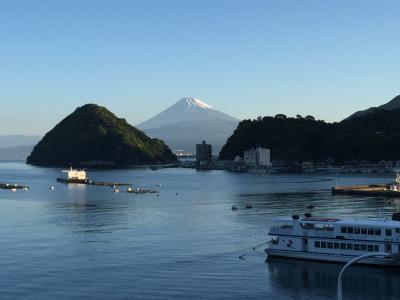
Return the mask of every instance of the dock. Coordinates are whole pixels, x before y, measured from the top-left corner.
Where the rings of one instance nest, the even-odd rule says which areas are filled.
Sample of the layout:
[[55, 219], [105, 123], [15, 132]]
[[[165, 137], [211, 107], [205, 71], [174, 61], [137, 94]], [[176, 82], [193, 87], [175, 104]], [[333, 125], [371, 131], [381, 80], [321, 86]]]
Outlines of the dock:
[[87, 185], [104, 186], [110, 187], [127, 186], [131, 186], [133, 185], [129, 183], [117, 182], [98, 182], [87, 179], [82, 180], [72, 179], [57, 178], [57, 182], [69, 184], [83, 184]]
[[143, 194], [158, 194], [158, 191], [157, 190], [147, 189], [136, 188], [132, 189], [133, 188], [129, 188], [125, 191], [128, 193]]
[[23, 190], [27, 190], [30, 188], [27, 186], [15, 184], [1, 183], [0, 184], [0, 189], [11, 190], [15, 190], [19, 189]]
[[66, 174], [66, 176], [57, 178], [57, 182], [59, 182], [69, 184], [82, 184], [100, 186], [115, 187], [113, 188], [120, 186], [130, 186], [133, 184], [118, 182], [99, 182], [93, 181], [88, 178], [85, 170], [78, 170], [72, 168], [72, 167], [68, 170], [63, 170], [62, 173]]
[[396, 197], [400, 197], [400, 191], [391, 189], [389, 184], [375, 184], [373, 185], [369, 185], [347, 186], [340, 186], [332, 187], [331, 191], [333, 195], [351, 195], [372, 196], [379, 196]]
[[100, 186], [114, 187], [123, 186], [131, 186], [133, 185], [129, 183], [113, 182], [101, 182], [89, 181], [87, 184], [91, 185]]

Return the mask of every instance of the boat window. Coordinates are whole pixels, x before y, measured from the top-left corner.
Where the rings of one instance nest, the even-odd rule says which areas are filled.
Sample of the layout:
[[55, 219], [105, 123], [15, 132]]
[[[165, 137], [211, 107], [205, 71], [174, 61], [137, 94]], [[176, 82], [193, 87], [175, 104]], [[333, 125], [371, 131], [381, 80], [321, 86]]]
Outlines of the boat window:
[[333, 247], [333, 243], [332, 242], [328, 242], [327, 245], [329, 249], [332, 249]]
[[360, 228], [354, 228], [354, 233], [356, 234], [360, 234]]
[[349, 243], [347, 245], [347, 250], [353, 250], [353, 244]]
[[374, 250], [375, 252], [379, 252], [379, 246], [378, 245], [374, 245]]
[[321, 223], [319, 224], [315, 224], [315, 230], [324, 231], [333, 231], [334, 229], [333, 225], [325, 224]]
[[347, 233], [352, 234], [353, 234], [353, 227], [347, 227]]
[[334, 244], [334, 249], [339, 249], [339, 244], [340, 243], [336, 242]]
[[347, 233], [347, 228], [345, 227], [341, 227], [341, 233]]
[[312, 223], [301, 223], [302, 228], [308, 230], [314, 230], [314, 224]]
[[354, 244], [354, 250], [359, 251], [360, 249], [360, 245], [358, 244]]
[[361, 228], [361, 234], [366, 235], [367, 233], [367, 229], [365, 228]]
[[392, 230], [390, 229], [386, 229], [386, 236], [391, 236], [392, 234]]
[[340, 243], [340, 248], [344, 250], [346, 249], [346, 244], [344, 243]]
[[360, 247], [361, 251], [366, 251], [366, 245], [365, 244], [361, 244]]
[[321, 248], [326, 248], [326, 242], [321, 242]]
[[314, 243], [315, 247], [316, 248], [320, 248], [320, 241], [315, 241], [315, 245]]
[[280, 228], [285, 229], [289, 229], [293, 228], [293, 225], [291, 224], [282, 224], [281, 223]]
[[368, 228], [368, 235], [374, 235], [374, 228]]
[[381, 235], [381, 229], [377, 228], [375, 228], [375, 235]]
[[373, 245], [367, 245], [367, 248], [369, 252], [373, 252]]

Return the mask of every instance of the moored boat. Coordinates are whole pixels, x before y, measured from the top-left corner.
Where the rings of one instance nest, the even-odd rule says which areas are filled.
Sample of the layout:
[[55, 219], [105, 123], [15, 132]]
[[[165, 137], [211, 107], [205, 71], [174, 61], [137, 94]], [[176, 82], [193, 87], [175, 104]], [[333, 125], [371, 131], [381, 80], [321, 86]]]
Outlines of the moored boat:
[[272, 239], [267, 249], [265, 250], [269, 257], [283, 257], [310, 260], [314, 260], [344, 263], [348, 262], [354, 258], [367, 253], [388, 253], [392, 256], [382, 257], [372, 257], [363, 259], [358, 263], [365, 264], [388, 266], [400, 266], [400, 263], [396, 256], [400, 255], [400, 216], [398, 213], [393, 215], [392, 220], [382, 219], [345, 219], [312, 217], [311, 214], [307, 214], [302, 218], [296, 215], [289, 217], [279, 217], [274, 220], [274, 223], [269, 232]]
[[86, 171], [84, 170], [76, 170], [71, 167], [69, 170], [64, 170], [61, 172], [65, 175], [62, 177], [57, 178], [58, 183], [59, 182], [70, 183], [78, 183], [85, 184], [89, 183], [89, 179], [87, 178]]

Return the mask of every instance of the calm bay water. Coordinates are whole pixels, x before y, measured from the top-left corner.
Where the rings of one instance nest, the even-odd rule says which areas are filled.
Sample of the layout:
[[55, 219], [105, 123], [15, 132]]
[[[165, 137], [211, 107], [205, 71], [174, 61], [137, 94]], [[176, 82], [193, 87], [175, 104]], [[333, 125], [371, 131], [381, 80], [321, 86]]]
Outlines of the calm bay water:
[[[245, 299], [253, 298], [274, 299], [336, 299], [336, 281], [341, 265], [278, 259], [267, 261], [262, 247], [250, 253], [241, 261], [238, 256], [247, 252], [249, 248], [267, 241], [267, 233], [273, 217], [279, 215], [302, 214], [309, 203], [315, 205], [314, 215], [327, 216], [377, 217], [381, 208], [384, 215], [391, 216], [392, 211], [400, 211], [400, 199], [331, 196], [329, 188], [336, 184], [387, 183], [391, 177], [316, 175], [270, 175], [236, 174], [219, 171], [201, 172], [185, 169], [167, 169], [156, 171], [145, 169], [89, 171], [89, 175], [93, 180], [131, 182], [137, 187], [159, 189], [159, 196], [116, 193], [106, 187], [67, 185], [54, 182], [61, 169], [31, 167], [21, 163], [0, 163], [0, 181], [30, 185], [29, 192], [0, 190], [0, 299], [69, 299], [73, 298], [90, 299]], [[400, 295], [400, 271], [381, 268], [353, 267], [345, 277], [344, 299], [398, 299]], [[231, 205], [237, 206], [239, 210], [231, 211]], [[252, 205], [252, 209], [246, 209], [245, 205]], [[49, 186], [55, 186], [54, 191], [49, 190]]]

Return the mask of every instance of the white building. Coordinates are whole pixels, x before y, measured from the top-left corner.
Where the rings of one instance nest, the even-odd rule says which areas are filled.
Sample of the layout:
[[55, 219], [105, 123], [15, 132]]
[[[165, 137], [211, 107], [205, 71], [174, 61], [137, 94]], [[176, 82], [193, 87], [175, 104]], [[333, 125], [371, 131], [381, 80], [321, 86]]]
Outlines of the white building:
[[244, 152], [244, 157], [243, 159], [246, 165], [250, 167], [268, 167], [271, 165], [270, 158], [270, 149], [262, 148], [261, 147], [257, 147]]

